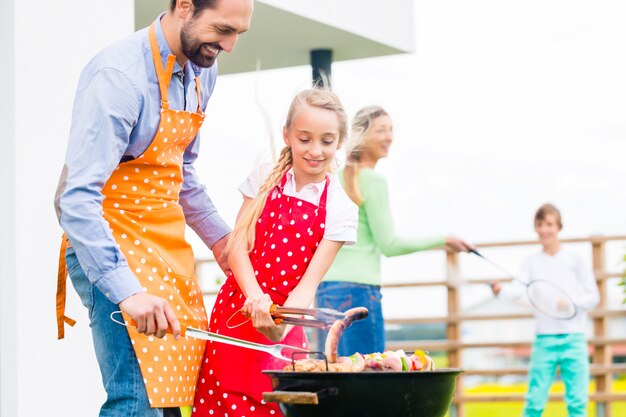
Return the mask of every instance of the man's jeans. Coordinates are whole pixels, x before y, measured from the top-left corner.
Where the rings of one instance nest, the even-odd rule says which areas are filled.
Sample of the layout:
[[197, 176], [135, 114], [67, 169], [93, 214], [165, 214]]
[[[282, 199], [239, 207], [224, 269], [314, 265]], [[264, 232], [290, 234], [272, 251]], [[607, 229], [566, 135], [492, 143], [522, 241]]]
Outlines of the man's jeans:
[[107, 394], [107, 398], [100, 411], [99, 417], [161, 417], [169, 415], [173, 410], [176, 416], [180, 409], [168, 409], [165, 415], [163, 409], [150, 408], [143, 380], [134, 350], [125, 327], [112, 321], [109, 315], [114, 311], [119, 311], [119, 306], [108, 300], [101, 291], [91, 284], [79, 264], [73, 248], [68, 248], [66, 252], [66, 261], [68, 270], [73, 286], [79, 295], [84, 306], [88, 309], [93, 340], [96, 354], [102, 376], [103, 383]]
[[[316, 307], [321, 308], [332, 308], [343, 312], [354, 307], [366, 307], [370, 312], [366, 319], [355, 322], [345, 330], [339, 341], [338, 353], [342, 356], [348, 356], [358, 352], [364, 354], [376, 352], [383, 352], [385, 347], [384, 321], [382, 311], [380, 286], [376, 286], [337, 281], [324, 281], [319, 285], [316, 297]], [[328, 332], [319, 330], [318, 335], [318, 350], [324, 351], [324, 343]]]

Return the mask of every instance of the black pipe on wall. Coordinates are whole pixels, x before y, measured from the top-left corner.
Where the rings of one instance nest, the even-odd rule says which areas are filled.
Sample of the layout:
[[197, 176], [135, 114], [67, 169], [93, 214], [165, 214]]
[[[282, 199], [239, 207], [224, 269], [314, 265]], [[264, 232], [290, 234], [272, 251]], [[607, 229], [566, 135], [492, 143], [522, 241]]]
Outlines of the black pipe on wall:
[[331, 77], [332, 73], [331, 69], [332, 61], [332, 49], [316, 49], [310, 51], [312, 71], [312, 83], [314, 87], [332, 89]]

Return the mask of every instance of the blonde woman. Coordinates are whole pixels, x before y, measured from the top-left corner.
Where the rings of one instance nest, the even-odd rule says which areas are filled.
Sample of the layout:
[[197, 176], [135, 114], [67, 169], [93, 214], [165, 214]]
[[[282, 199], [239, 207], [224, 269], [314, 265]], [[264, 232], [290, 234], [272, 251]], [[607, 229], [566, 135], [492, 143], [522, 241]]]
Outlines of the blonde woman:
[[[395, 235], [389, 202], [387, 180], [375, 171], [378, 160], [387, 156], [393, 140], [393, 124], [387, 112], [380, 106], [369, 106], [358, 111], [353, 120], [350, 140], [348, 144], [346, 167], [337, 173], [348, 195], [359, 207], [359, 219], [357, 244], [341, 250], [319, 287], [316, 297], [316, 306], [344, 310], [361, 305], [370, 309], [367, 319], [355, 323], [343, 334], [339, 344], [339, 354], [345, 356], [358, 352], [363, 353], [382, 352], [385, 348], [384, 322], [381, 305], [381, 256], [397, 256], [433, 248], [447, 246], [454, 251], [467, 251], [473, 247], [457, 237], [438, 237], [430, 239], [406, 238]], [[319, 334], [320, 345], [324, 343], [325, 332]]]

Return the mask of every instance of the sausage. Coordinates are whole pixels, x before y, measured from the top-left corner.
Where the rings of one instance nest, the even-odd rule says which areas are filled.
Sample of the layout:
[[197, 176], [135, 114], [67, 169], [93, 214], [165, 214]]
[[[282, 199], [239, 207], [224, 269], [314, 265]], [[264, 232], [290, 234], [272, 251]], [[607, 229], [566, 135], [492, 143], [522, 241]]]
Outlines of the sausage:
[[361, 320], [367, 317], [369, 312], [366, 307], [358, 307], [347, 310], [345, 313], [345, 319], [335, 321], [331, 326], [325, 342], [325, 353], [329, 362], [336, 362], [338, 357], [338, 346], [339, 340], [343, 332], [355, 321]]

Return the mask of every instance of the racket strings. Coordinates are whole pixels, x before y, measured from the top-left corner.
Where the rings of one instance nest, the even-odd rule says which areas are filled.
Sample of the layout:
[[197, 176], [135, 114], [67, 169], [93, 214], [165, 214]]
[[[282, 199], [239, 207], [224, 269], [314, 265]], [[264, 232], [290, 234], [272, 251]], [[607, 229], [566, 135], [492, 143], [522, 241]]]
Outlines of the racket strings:
[[538, 310], [547, 315], [559, 319], [570, 319], [576, 315], [576, 308], [574, 303], [568, 294], [561, 288], [547, 281], [538, 280], [529, 283], [527, 289], [527, 296], [532, 305]]

